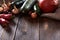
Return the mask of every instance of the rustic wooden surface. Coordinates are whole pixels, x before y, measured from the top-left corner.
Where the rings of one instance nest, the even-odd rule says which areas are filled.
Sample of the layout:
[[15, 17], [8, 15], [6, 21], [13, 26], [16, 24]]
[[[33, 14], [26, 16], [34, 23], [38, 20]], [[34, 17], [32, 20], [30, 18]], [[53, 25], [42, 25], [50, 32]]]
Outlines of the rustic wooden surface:
[[[60, 21], [50, 19], [46, 18], [38, 18], [34, 20], [32, 19], [28, 16], [25, 16], [21, 17], [15, 17], [13, 21], [15, 22], [11, 22], [10, 26], [7, 28], [6, 29], [1, 26], [0, 27], [0, 40], [60, 40]], [[60, 7], [59, 7], [56, 12], [56, 13], [60, 13]], [[2, 1], [3, 0], [1, 0], [1, 1]]]

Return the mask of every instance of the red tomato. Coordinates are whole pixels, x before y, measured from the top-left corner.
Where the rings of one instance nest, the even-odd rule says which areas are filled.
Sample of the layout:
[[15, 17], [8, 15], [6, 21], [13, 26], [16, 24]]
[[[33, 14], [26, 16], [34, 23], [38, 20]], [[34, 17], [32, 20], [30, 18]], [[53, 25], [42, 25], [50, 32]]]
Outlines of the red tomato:
[[57, 8], [58, 4], [58, 0], [39, 0], [39, 6], [43, 12], [47, 13], [48, 12], [52, 12]]

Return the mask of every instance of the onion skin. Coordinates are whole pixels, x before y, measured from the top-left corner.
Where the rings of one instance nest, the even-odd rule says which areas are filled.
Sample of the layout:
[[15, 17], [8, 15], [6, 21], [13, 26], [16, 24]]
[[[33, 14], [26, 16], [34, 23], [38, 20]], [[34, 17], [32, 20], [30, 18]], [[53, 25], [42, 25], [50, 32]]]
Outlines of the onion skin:
[[44, 13], [50, 13], [55, 11], [58, 6], [58, 0], [39, 0], [38, 4], [39, 2], [39, 6]]

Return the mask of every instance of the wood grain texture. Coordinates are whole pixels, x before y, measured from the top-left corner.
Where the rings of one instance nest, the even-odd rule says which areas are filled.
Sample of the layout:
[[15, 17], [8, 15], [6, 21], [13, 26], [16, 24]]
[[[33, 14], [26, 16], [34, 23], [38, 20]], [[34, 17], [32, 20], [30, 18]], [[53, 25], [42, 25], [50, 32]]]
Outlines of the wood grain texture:
[[[41, 24], [40, 29], [40, 40], [60, 40], [60, 22], [58, 21], [56, 21], [48, 19], [47, 23], [46, 21], [40, 22], [40, 26]], [[46, 27], [45, 26], [47, 26], [47, 30]]]
[[[42, 18], [43, 19], [39, 18], [38, 18], [34, 20], [27, 16], [24, 16], [21, 18], [16, 17], [14, 20], [15, 23], [17, 23], [13, 25], [9, 24], [11, 25], [6, 29], [8, 29], [7, 31], [4, 27], [3, 29], [1, 25], [0, 28], [0, 40], [60, 40], [60, 21], [50, 19]], [[60, 5], [59, 4], [59, 6], [59, 8], [57, 9], [55, 13], [56, 13], [58, 17], [60, 17], [60, 6]], [[0, 0], [0, 4], [1, 2], [3, 0]], [[12, 1], [10, 0], [5, 0], [8, 1]], [[60, 2], [60, 0], [59, 1], [59, 3], [60, 4]], [[51, 12], [51, 14], [52, 14], [52, 13]], [[60, 19], [60, 18], [59, 18], [59, 19]]]
[[0, 24], [0, 40], [1, 40], [1, 37], [3, 30], [2, 26]]
[[39, 40], [39, 23], [38, 19], [36, 20], [32, 20], [31, 18], [27, 17], [22, 17], [19, 21], [18, 27], [16, 33], [15, 40]]
[[18, 18], [14, 18], [13, 22], [14, 21], [14, 24], [12, 21], [12, 24], [10, 21], [10, 26], [9, 26], [5, 28], [3, 28], [3, 32], [0, 33], [2, 33], [0, 39], [3, 40], [13, 40], [15, 35], [16, 27], [17, 29]]

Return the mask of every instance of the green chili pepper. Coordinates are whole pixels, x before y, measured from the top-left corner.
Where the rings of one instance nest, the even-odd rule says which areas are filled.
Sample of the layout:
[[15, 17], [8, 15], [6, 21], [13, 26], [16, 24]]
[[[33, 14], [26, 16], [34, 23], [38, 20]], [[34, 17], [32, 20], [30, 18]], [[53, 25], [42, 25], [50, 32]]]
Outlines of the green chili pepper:
[[20, 9], [20, 11], [25, 12], [25, 13], [29, 11], [34, 4], [35, 4], [36, 0], [26, 0]]
[[41, 15], [41, 11], [37, 3], [36, 3], [33, 8], [34, 8], [34, 12], [35, 11], [39, 14], [37, 15]]
[[25, 1], [26, 0], [16, 0], [12, 2], [11, 3], [11, 7], [14, 7], [14, 5], [18, 8], [20, 8], [23, 4]]

